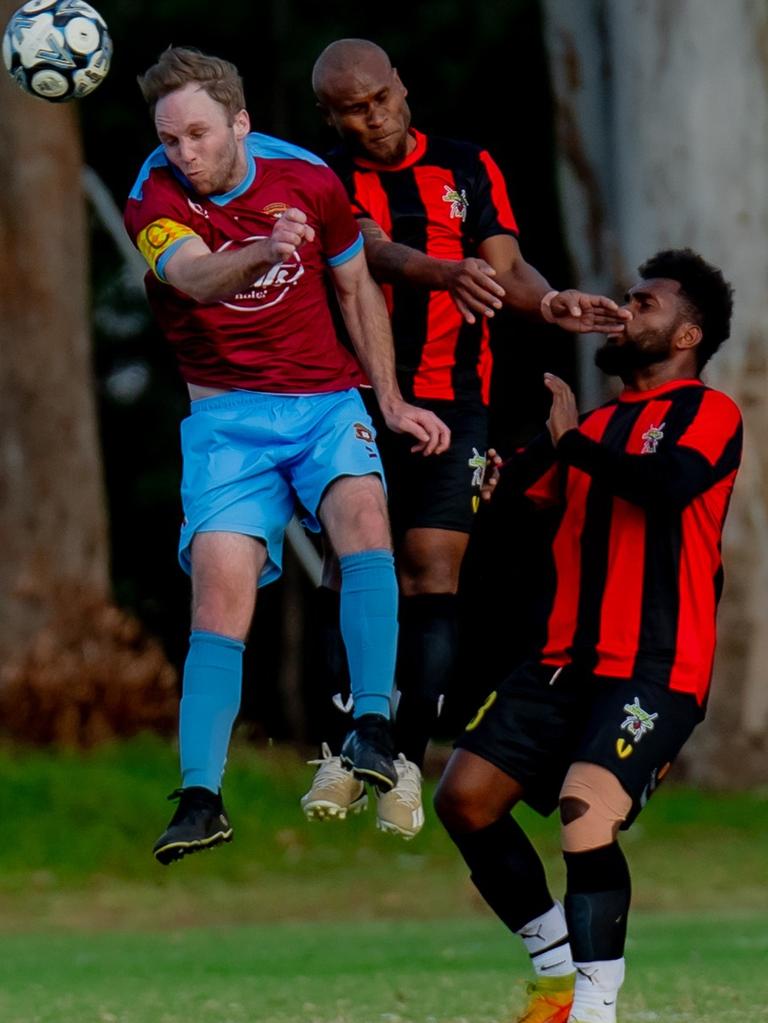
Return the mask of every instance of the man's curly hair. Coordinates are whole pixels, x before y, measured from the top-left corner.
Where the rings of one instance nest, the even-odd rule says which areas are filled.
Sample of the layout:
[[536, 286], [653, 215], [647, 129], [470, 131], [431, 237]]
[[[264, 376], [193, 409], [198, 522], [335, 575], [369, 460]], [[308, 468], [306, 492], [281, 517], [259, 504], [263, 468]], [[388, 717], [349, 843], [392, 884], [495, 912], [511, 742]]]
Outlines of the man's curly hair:
[[709, 264], [699, 255], [689, 248], [663, 250], [643, 263], [638, 269], [643, 280], [662, 278], [677, 281], [687, 306], [687, 316], [702, 329], [702, 339], [695, 350], [700, 371], [729, 335], [733, 304], [733, 288], [724, 278], [721, 270]]

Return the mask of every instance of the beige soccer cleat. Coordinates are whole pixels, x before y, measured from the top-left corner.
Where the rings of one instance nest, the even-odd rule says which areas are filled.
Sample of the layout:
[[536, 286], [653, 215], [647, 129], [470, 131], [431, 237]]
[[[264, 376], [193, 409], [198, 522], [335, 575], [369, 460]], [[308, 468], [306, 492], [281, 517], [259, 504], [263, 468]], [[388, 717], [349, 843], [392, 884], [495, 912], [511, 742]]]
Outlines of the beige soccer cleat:
[[517, 1023], [567, 1023], [574, 996], [575, 972], [564, 976], [542, 977], [527, 985], [528, 1002], [523, 1014], [518, 1018]]
[[414, 838], [424, 825], [424, 815], [421, 796], [421, 772], [416, 765], [405, 758], [404, 754], [400, 753], [394, 762], [398, 778], [396, 785], [390, 791], [377, 795], [377, 827], [383, 831], [400, 835], [407, 840]]
[[301, 799], [301, 807], [308, 820], [345, 819], [348, 813], [358, 813], [366, 809], [368, 801], [364, 784], [342, 765], [340, 757], [332, 755], [328, 745], [324, 742], [321, 747], [322, 758], [308, 761], [312, 765], [318, 765], [310, 790]]

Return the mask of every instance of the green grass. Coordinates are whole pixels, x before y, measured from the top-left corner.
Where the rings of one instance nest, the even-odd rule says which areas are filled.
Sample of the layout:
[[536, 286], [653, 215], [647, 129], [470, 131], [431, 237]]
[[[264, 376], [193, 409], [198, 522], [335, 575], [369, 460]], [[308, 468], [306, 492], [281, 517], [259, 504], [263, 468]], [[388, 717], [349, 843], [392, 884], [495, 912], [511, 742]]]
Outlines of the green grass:
[[[376, 832], [372, 811], [342, 825], [305, 823], [297, 805], [312, 773], [295, 751], [235, 746], [227, 775], [226, 796], [237, 834], [232, 845], [164, 869], [155, 864], [149, 849], [173, 808], [161, 798], [176, 785], [176, 753], [158, 739], [144, 738], [81, 755], [0, 747], [0, 808], [5, 840], [0, 845], [0, 1023], [371, 1023], [508, 1023], [522, 1004], [528, 967], [521, 948], [485, 910], [451, 844], [431, 814], [424, 832], [410, 844]], [[635, 879], [628, 954], [630, 968], [622, 999], [622, 1023], [723, 1023], [768, 1020], [768, 820], [766, 792], [713, 795], [671, 786], [661, 790], [623, 841]], [[556, 822], [525, 813], [520, 816], [544, 856], [555, 891], [563, 886]]]
[[[340, 924], [298, 923], [197, 929], [151, 934], [28, 936], [0, 941], [0, 1018], [6, 1023], [283, 1023], [490, 1023], [511, 1020], [523, 1004], [527, 965], [519, 949], [491, 919], [470, 919], [433, 922], [393, 921]], [[622, 1023], [739, 1023], [768, 1020], [768, 977], [764, 966], [768, 955], [768, 922], [754, 918], [727, 920], [671, 916], [663, 920], [640, 917], [632, 929], [628, 952], [631, 966], [621, 999]]]

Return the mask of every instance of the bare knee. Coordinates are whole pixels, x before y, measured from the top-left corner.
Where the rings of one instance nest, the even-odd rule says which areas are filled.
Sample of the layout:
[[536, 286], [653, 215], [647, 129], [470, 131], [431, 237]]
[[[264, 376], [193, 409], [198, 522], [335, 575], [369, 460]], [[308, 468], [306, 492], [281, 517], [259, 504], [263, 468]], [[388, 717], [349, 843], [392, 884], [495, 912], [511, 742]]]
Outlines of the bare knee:
[[441, 778], [434, 796], [434, 804], [437, 815], [450, 834], [469, 833], [489, 826], [510, 810], [522, 795], [519, 784], [481, 757], [459, 748], [452, 755]]
[[631, 809], [632, 801], [618, 780], [610, 771], [598, 765], [579, 762], [572, 765], [567, 774], [560, 795], [561, 838], [563, 851], [568, 852], [584, 852], [610, 844], [616, 840], [620, 827]]

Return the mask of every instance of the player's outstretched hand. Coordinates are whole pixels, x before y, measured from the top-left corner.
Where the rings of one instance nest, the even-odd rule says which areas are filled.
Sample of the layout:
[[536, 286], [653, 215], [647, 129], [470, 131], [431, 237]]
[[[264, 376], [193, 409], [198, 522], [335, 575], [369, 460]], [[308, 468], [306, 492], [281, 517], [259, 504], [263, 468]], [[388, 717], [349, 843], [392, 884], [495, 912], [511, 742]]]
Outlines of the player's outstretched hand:
[[633, 319], [629, 309], [619, 307], [617, 303], [604, 296], [588, 294], [577, 290], [570, 289], [556, 293], [549, 302], [542, 302], [542, 315], [547, 322], [553, 323], [569, 331], [580, 333], [589, 333], [593, 332], [609, 334], [621, 333], [627, 320]]
[[489, 448], [486, 453], [486, 467], [480, 491], [481, 499], [486, 502], [490, 501], [493, 495], [500, 478], [500, 471], [503, 461], [501, 457], [494, 448]]
[[296, 208], [289, 208], [278, 217], [268, 242], [270, 257], [275, 264], [291, 257], [298, 247], [305, 242], [311, 242], [315, 236], [314, 229], [308, 224], [306, 215], [300, 210]]
[[455, 304], [467, 323], [472, 324], [476, 322], [477, 316], [492, 317], [496, 311], [502, 307], [502, 299], [505, 293], [503, 287], [492, 279], [497, 273], [491, 265], [479, 258], [468, 258], [458, 261], [447, 261], [445, 269], [445, 288], [450, 294]]
[[578, 427], [578, 410], [574, 393], [565, 381], [550, 373], [544, 373], [544, 384], [552, 394], [552, 404], [547, 425], [553, 444], [557, 445], [562, 436], [570, 430]]
[[418, 441], [412, 447], [411, 452], [420, 452], [424, 455], [442, 454], [450, 446], [450, 431], [446, 424], [430, 411], [407, 403], [401, 399], [382, 411], [388, 428], [396, 433], [408, 433]]

